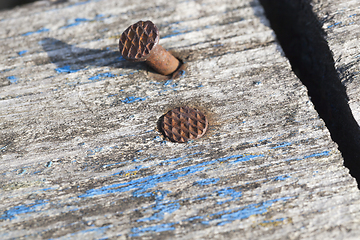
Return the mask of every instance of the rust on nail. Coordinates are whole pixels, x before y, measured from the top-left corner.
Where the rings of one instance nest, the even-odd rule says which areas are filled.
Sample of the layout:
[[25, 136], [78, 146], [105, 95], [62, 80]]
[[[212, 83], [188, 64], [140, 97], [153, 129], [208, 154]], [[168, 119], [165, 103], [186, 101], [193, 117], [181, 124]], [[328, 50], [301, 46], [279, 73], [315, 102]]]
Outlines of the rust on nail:
[[197, 109], [186, 106], [182, 106], [171, 110], [164, 115], [160, 123], [160, 129], [163, 133], [170, 141], [182, 143], [202, 137], [205, 133], [208, 127], [208, 121], [205, 115]]
[[159, 44], [159, 32], [156, 26], [150, 21], [140, 21], [128, 27], [122, 34], [119, 41], [119, 50], [122, 55], [126, 60], [138, 62], [139, 61], [144, 61], [156, 71], [161, 74], [166, 75], [172, 74], [179, 68], [180, 64], [179, 60], [172, 55], [167, 51]]

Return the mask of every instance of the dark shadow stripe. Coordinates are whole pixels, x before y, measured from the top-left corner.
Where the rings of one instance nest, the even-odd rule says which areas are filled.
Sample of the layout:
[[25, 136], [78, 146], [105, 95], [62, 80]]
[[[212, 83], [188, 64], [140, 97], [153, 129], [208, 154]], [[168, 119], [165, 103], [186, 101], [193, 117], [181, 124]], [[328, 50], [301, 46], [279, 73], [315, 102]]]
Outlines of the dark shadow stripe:
[[332, 140], [338, 144], [338, 148], [341, 152], [344, 159], [344, 165], [350, 170], [350, 174], [356, 178], [359, 186], [360, 176], [360, 129], [352, 114], [351, 110], [348, 104], [348, 98], [345, 87], [341, 83], [338, 72], [336, 71], [332, 54], [325, 38], [325, 34], [317, 17], [312, 10], [309, 0], [259, 0], [264, 8], [267, 17], [287, 58], [289, 59], [292, 69], [297, 76], [308, 89], [308, 93], [319, 115], [324, 121], [331, 135]]

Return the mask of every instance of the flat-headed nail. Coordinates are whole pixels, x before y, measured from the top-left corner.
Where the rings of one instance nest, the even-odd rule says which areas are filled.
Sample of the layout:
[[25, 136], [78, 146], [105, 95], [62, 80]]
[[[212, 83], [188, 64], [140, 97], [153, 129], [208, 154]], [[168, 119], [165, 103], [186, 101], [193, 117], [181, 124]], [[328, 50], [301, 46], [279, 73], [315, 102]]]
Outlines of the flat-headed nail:
[[183, 107], [178, 107], [171, 110], [164, 115], [163, 114], [162, 120], [160, 123], [160, 129], [166, 137], [168, 137], [170, 141], [182, 143], [185, 142], [202, 137], [205, 133], [208, 127], [208, 121], [205, 115], [197, 109], [186, 106], [181, 106]]

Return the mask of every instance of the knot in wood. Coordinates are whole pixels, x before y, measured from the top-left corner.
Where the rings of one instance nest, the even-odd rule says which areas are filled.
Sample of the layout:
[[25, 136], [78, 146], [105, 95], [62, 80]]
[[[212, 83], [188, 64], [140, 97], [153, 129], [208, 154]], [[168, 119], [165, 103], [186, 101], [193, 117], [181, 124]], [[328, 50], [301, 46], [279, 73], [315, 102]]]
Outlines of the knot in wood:
[[128, 27], [123, 33], [120, 38], [119, 43], [119, 48], [120, 52], [125, 59], [132, 61], [145, 61], [150, 54], [151, 51], [158, 42], [159, 40], [159, 32], [156, 26], [150, 21], [140, 21]]
[[207, 129], [208, 125], [208, 121], [206, 117], [203, 113], [196, 109], [185, 106], [179, 107], [169, 111], [163, 116], [163, 120], [161, 123], [161, 129], [166, 137], [168, 137], [170, 141], [182, 143], [185, 142], [202, 137], [205, 133]]

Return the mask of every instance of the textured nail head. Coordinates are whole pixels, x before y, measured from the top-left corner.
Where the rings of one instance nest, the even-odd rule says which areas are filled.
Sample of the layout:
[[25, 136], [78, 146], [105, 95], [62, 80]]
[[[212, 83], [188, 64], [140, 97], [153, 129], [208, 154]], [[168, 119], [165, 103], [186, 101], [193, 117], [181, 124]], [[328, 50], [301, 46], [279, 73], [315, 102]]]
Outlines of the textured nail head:
[[159, 32], [156, 26], [150, 21], [140, 21], [128, 27], [122, 34], [119, 40], [119, 50], [122, 56], [127, 60], [135, 62], [144, 61], [159, 73], [164, 75], [168, 75], [173, 73], [179, 68], [180, 64], [179, 60], [177, 59], [167, 51], [159, 44]]
[[119, 48], [120, 52], [124, 58], [130, 61], [145, 61], [149, 55], [151, 51], [158, 42], [159, 40], [159, 32], [156, 26], [150, 21], [140, 21], [128, 27], [122, 34], [119, 41]]
[[208, 127], [208, 121], [205, 115], [197, 109], [188, 107], [189, 106], [183, 106], [171, 110], [164, 115], [162, 120], [160, 124], [161, 130], [163, 133], [170, 141], [182, 143], [202, 137], [205, 133]]

